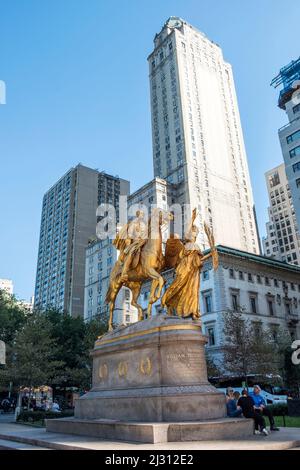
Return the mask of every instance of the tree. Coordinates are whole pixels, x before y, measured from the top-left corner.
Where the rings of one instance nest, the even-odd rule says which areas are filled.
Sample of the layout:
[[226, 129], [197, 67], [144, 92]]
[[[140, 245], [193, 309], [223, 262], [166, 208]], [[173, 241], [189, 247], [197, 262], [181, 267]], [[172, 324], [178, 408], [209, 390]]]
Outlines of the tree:
[[90, 351], [93, 347], [95, 341], [99, 335], [104, 333], [107, 329], [106, 323], [99, 318], [85, 323], [82, 317], [78, 317], [74, 318], [67, 314], [52, 309], [44, 313], [50, 324], [51, 337], [56, 341], [58, 346], [55, 352], [55, 357], [57, 361], [61, 361], [62, 365], [57, 371], [54, 384], [60, 387], [75, 387], [83, 389], [89, 388], [91, 385], [92, 363], [90, 355]]
[[209, 354], [206, 354], [206, 359], [207, 371], [208, 379], [218, 377], [222, 374], [221, 373], [219, 366]]
[[223, 328], [225, 343], [223, 347], [224, 361], [224, 366], [230, 373], [243, 377], [248, 386], [248, 376], [251, 375], [279, 376], [279, 367], [277, 351], [274, 348], [274, 343], [269, 332], [258, 322], [253, 323], [243, 317], [242, 313], [238, 312], [225, 312], [223, 319]]
[[0, 339], [6, 343], [10, 345], [12, 344], [17, 332], [22, 328], [26, 321], [26, 311], [22, 305], [17, 301], [16, 297], [12, 295], [1, 289], [0, 290]]
[[55, 341], [50, 334], [50, 323], [44, 315], [35, 312], [28, 314], [27, 321], [21, 330], [17, 334], [12, 349], [8, 374], [15, 384], [31, 387], [40, 386], [44, 384], [50, 384], [53, 380], [58, 369], [62, 363], [54, 357], [57, 346]]

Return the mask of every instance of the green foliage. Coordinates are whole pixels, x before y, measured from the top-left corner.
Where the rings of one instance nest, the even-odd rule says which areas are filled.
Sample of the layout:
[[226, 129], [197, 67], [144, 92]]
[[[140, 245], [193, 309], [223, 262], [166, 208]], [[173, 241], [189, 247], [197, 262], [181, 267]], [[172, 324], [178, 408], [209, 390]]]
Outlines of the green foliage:
[[15, 296], [8, 294], [5, 290], [0, 289], [0, 339], [8, 345], [12, 345], [15, 338], [16, 334], [22, 327], [26, 321], [26, 311], [20, 302], [18, 302]]
[[288, 413], [288, 408], [287, 404], [282, 403], [278, 403], [280, 404], [268, 405], [268, 409], [273, 412], [273, 416], [280, 416], [287, 415]]
[[36, 312], [28, 314], [26, 321], [22, 329], [17, 332], [15, 339], [14, 346], [11, 352], [10, 363], [8, 374], [13, 382], [16, 384], [30, 387], [37, 386], [48, 383], [53, 378], [58, 367], [63, 363], [55, 358], [56, 341], [49, 334], [50, 324], [46, 317], [42, 314]]
[[78, 387], [82, 389], [90, 388], [91, 384], [91, 380], [92, 364], [90, 356], [90, 351], [93, 347], [94, 343], [98, 336], [106, 331], [107, 327], [105, 323], [100, 319], [95, 319], [87, 323], [80, 317], [74, 318], [68, 315], [54, 310], [45, 312], [46, 319], [50, 322], [50, 335], [56, 341], [57, 347], [54, 356], [55, 360], [63, 362], [61, 366], [56, 372], [56, 375], [53, 381], [53, 384], [64, 387]]
[[266, 375], [279, 375], [280, 370], [277, 352], [272, 338], [270, 332], [263, 328], [260, 322], [254, 323], [243, 317], [242, 313], [238, 312], [225, 312], [223, 319], [223, 330], [225, 339], [225, 343], [223, 348], [224, 356], [224, 363], [228, 372], [244, 377], [247, 384], [247, 376], [251, 374], [268, 376]]
[[11, 380], [15, 386], [39, 386], [44, 384], [63, 387], [74, 387], [85, 390], [91, 386], [92, 363], [90, 353], [96, 339], [107, 331], [107, 319], [98, 318], [86, 323], [81, 317], [74, 318], [67, 314], [51, 309], [45, 312], [37, 312], [29, 313], [23, 310], [20, 305], [14, 297], [0, 291], [0, 336], [7, 344], [7, 366], [0, 370], [0, 387], [7, 387]]

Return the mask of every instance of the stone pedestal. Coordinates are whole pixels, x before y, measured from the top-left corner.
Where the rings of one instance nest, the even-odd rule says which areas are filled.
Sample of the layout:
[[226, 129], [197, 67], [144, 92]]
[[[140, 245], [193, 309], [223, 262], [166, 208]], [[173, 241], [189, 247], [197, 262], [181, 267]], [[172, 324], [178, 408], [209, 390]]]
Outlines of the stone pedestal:
[[89, 435], [96, 435], [103, 438], [118, 439], [122, 436], [127, 440], [150, 442], [163, 442], [167, 440], [199, 440], [207, 436], [215, 435], [215, 439], [224, 438], [230, 427], [230, 436], [235, 434], [234, 428], [239, 435], [251, 435], [253, 427], [252, 420], [227, 420], [226, 413], [225, 396], [208, 382], [204, 347], [207, 341], [201, 330], [200, 323], [192, 320], [160, 315], [149, 320], [145, 320], [129, 326], [119, 328], [97, 340], [93, 352], [93, 374], [92, 389], [75, 402], [75, 420], [48, 420], [47, 430], [66, 432]]
[[92, 390], [75, 402], [75, 418], [94, 419], [99, 418], [149, 422], [182, 421], [193, 421], [226, 417], [225, 396], [208, 382], [204, 347], [207, 339], [201, 332], [200, 323], [191, 320], [169, 317], [160, 315], [150, 320], [146, 320], [118, 330], [104, 336], [96, 342], [93, 352], [93, 385]]

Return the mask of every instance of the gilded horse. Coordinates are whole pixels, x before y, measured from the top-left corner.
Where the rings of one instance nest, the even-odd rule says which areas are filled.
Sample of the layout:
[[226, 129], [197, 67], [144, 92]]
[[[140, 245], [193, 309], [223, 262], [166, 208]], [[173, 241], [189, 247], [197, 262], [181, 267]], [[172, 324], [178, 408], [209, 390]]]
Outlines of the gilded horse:
[[149, 220], [148, 229], [148, 237], [141, 249], [137, 263], [133, 263], [127, 274], [127, 279], [121, 282], [122, 264], [122, 252], [120, 255], [111, 273], [110, 284], [106, 296], [106, 301], [109, 305], [109, 319], [108, 328], [111, 332], [112, 326], [113, 314], [116, 298], [122, 286], [124, 286], [130, 289], [132, 293], [132, 298], [131, 305], [138, 309], [138, 319], [139, 321], [144, 319], [142, 307], [137, 302], [143, 282], [152, 279], [149, 301], [147, 311], [148, 318], [151, 318], [152, 306], [160, 297], [165, 280], [160, 274], [165, 266], [165, 261], [162, 249], [162, 226], [166, 225], [171, 220], [173, 220], [173, 215], [169, 212], [155, 208]]

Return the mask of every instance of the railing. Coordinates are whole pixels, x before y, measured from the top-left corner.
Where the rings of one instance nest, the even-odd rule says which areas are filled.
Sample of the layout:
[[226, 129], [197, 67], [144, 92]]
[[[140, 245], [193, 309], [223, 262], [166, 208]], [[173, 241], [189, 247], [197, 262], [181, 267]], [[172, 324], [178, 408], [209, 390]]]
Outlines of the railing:
[[290, 122], [283, 126], [277, 131], [280, 132], [284, 129], [291, 125], [292, 124], [296, 121], [300, 120], [300, 117], [298, 117], [296, 118]]

